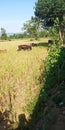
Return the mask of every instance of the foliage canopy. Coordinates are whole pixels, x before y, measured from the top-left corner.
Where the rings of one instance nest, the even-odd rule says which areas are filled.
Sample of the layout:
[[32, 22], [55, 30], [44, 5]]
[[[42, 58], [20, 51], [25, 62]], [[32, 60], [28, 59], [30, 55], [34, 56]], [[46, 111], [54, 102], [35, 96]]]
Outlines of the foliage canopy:
[[65, 0], [60, 1], [62, 0], [38, 0], [38, 1], [35, 5], [35, 16], [39, 17], [40, 18], [44, 21], [46, 27], [47, 26], [52, 26], [54, 24], [54, 20], [58, 17], [60, 22], [61, 23], [63, 19], [63, 17], [65, 14]]
[[59, 35], [59, 39], [63, 42], [65, 30], [65, 0], [60, 1], [62, 0], [38, 0], [35, 5], [35, 15], [37, 18], [41, 18], [43, 23], [44, 27], [52, 27], [53, 26], [56, 19], [58, 18], [59, 22], [59, 30], [58, 31]]
[[1, 38], [2, 40], [6, 40], [7, 38], [6, 30], [3, 28], [1, 28]]

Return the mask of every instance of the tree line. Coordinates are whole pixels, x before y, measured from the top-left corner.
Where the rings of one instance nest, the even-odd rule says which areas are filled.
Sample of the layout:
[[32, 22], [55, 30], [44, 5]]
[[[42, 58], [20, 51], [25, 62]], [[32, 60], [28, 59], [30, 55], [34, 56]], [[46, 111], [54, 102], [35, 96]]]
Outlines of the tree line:
[[[1, 34], [0, 39], [2, 40], [6, 40], [17, 39], [28, 38], [33, 39], [33, 37], [36, 41], [38, 38], [47, 37], [49, 36], [49, 31], [45, 29], [41, 29], [39, 30], [38, 31], [39, 27], [37, 29], [37, 25], [38, 26], [36, 22], [34, 24], [32, 20], [28, 20], [27, 22], [23, 24], [23, 29], [22, 27], [23, 32], [21, 33], [15, 33], [8, 35], [5, 28], [1, 28]], [[32, 26], [32, 24], [33, 24], [33, 25]]]

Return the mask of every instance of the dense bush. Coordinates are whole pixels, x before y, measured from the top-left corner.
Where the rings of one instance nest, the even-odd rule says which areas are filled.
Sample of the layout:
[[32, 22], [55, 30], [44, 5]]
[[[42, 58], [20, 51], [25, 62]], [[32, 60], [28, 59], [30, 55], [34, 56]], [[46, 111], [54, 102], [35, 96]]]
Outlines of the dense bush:
[[35, 107], [31, 116], [31, 122], [32, 122], [30, 126], [32, 127], [31, 130], [33, 127], [33, 126], [36, 121], [40, 121], [40, 123], [42, 119], [42, 124], [38, 127], [42, 129], [42, 130], [46, 130], [50, 129], [51, 126], [55, 120], [57, 116], [58, 112], [58, 109], [59, 111], [60, 107], [65, 106], [65, 50], [64, 46], [62, 49], [61, 47], [56, 45], [57, 44], [53, 44], [52, 46], [51, 44], [51, 47], [49, 51], [48, 56], [46, 60], [45, 66], [45, 70], [44, 71], [46, 72], [43, 72], [43, 76], [45, 77], [43, 85], [41, 90], [40, 95], [37, 102]]
[[[42, 90], [42, 97], [44, 97], [44, 90], [45, 92], [46, 93], [48, 93], [46, 94], [51, 96], [52, 95], [51, 91], [53, 88], [57, 88], [55, 87], [57, 86], [64, 81], [65, 81], [65, 48], [62, 48], [58, 46], [53, 44], [51, 47], [50, 52], [49, 50], [48, 56], [46, 60], [45, 71], [45, 75], [44, 73], [45, 79], [44, 84]], [[44, 98], [43, 99], [44, 101]]]

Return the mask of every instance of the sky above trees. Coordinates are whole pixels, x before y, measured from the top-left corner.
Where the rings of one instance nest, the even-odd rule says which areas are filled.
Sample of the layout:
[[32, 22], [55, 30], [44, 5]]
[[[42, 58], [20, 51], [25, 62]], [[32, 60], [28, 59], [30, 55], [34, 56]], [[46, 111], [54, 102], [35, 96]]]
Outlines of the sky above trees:
[[14, 33], [21, 32], [21, 27], [22, 29], [23, 23], [24, 23], [32, 17], [30, 16], [34, 16], [34, 12], [35, 2], [38, 0], [0, 0], [0, 29], [1, 27], [5, 28], [7, 33], [12, 33], [10, 32]]

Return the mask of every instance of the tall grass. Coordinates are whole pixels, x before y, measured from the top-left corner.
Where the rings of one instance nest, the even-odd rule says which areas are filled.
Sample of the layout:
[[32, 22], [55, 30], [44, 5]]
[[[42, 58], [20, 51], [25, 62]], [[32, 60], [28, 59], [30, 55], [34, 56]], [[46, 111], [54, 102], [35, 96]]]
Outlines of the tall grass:
[[38, 41], [33, 41], [36, 43], [40, 43], [44, 41], [43, 46], [41, 46], [33, 47], [31, 51], [25, 50], [27, 51], [20, 50], [22, 51], [17, 51], [19, 43], [20, 44], [26, 44], [31, 43], [30, 40], [26, 39], [22, 40], [16, 40], [12, 41], [0, 42], [0, 49], [5, 49], [8, 51], [5, 53], [0, 53], [0, 111], [5, 111], [5, 109], [9, 110], [12, 115], [12, 120], [15, 120], [15, 114], [18, 118], [18, 115], [24, 112], [25, 112], [26, 115], [30, 115], [29, 114], [30, 111], [31, 113], [31, 108], [28, 112], [28, 107], [25, 107], [33, 101], [35, 102], [34, 99], [37, 98], [41, 88], [40, 87], [39, 78], [42, 71], [41, 66], [43, 61], [47, 55], [47, 49], [44, 45], [45, 42], [47, 42], [47, 39], [43, 39]]

